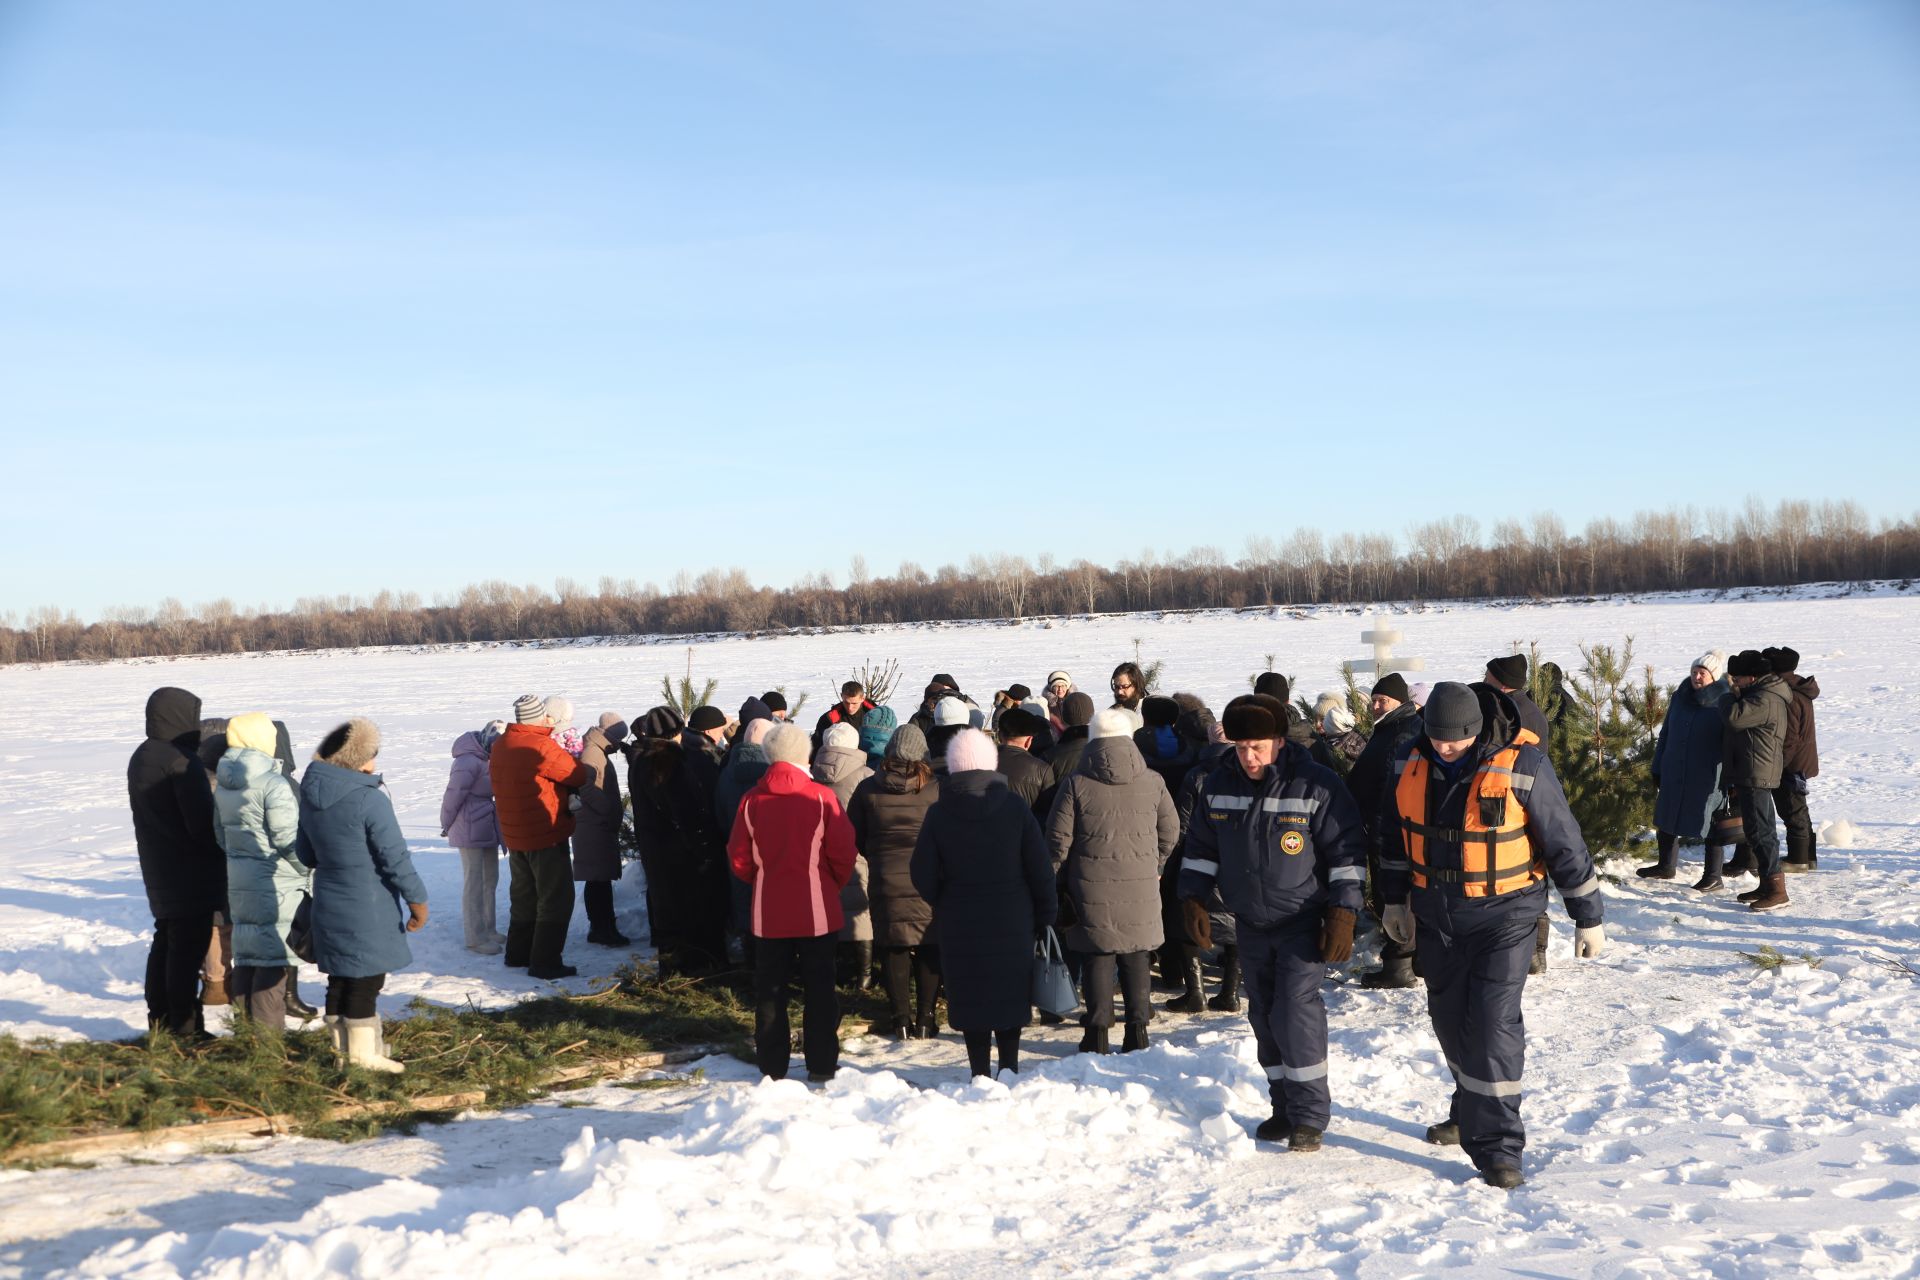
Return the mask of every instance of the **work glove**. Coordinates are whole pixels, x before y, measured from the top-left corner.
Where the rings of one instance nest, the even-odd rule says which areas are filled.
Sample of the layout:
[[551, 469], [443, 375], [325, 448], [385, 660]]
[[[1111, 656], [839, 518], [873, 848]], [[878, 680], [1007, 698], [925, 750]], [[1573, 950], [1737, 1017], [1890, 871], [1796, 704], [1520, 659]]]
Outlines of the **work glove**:
[[1324, 911], [1319, 941], [1319, 954], [1323, 963], [1342, 963], [1351, 959], [1353, 948], [1353, 937], [1356, 921], [1356, 913], [1348, 908], [1330, 907]]
[[1606, 946], [1604, 924], [1577, 927], [1575, 935], [1575, 953], [1577, 958], [1594, 959], [1602, 955]]
[[1383, 909], [1382, 926], [1388, 937], [1401, 946], [1410, 945], [1413, 941], [1415, 930], [1415, 921], [1409, 904], [1390, 904]]
[[408, 903], [409, 919], [406, 926], [406, 932], [417, 932], [424, 927], [428, 918], [428, 904], [422, 903]]
[[1206, 906], [1197, 899], [1185, 899], [1183, 903], [1184, 920], [1189, 941], [1202, 950], [1213, 950], [1211, 934], [1211, 918]]

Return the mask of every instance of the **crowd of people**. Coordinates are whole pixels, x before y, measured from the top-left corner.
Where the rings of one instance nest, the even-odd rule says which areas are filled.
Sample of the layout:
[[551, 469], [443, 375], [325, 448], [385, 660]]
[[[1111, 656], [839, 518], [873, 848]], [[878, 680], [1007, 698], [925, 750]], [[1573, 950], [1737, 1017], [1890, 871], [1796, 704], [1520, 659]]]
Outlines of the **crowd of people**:
[[[1575, 955], [1596, 958], [1606, 946], [1599, 878], [1547, 752], [1554, 725], [1527, 694], [1527, 658], [1503, 654], [1474, 682], [1413, 685], [1390, 673], [1371, 688], [1365, 734], [1343, 697], [1294, 702], [1286, 678], [1269, 671], [1215, 715], [1198, 695], [1154, 696], [1138, 664], [1116, 666], [1104, 710], [1063, 671], [995, 692], [985, 708], [939, 673], [904, 723], [853, 680], [810, 730], [792, 722], [779, 692], [747, 699], [736, 713], [658, 705], [630, 722], [609, 711], [581, 735], [565, 698], [530, 695], [454, 743], [440, 826], [462, 861], [465, 946], [543, 980], [575, 974], [563, 955], [579, 883], [592, 944], [625, 948], [612, 896], [628, 841], [644, 869], [646, 921], [663, 978], [751, 968], [758, 1069], [776, 1080], [790, 1071], [792, 988], [801, 990], [803, 1063], [811, 1081], [838, 1069], [839, 986], [880, 984], [887, 1011], [872, 1030], [902, 1040], [938, 1036], [941, 999], [977, 1076], [1018, 1072], [1022, 1031], [1031, 1023], [1036, 944], [1056, 930], [1082, 1001], [1080, 1051], [1121, 1053], [1148, 1047], [1156, 966], [1174, 1013], [1247, 1009], [1273, 1104], [1256, 1137], [1316, 1151], [1332, 1113], [1324, 999], [1327, 965], [1349, 962], [1363, 916], [1377, 918], [1384, 939], [1365, 988], [1426, 987], [1430, 1023], [1456, 1083], [1448, 1116], [1428, 1129], [1429, 1142], [1460, 1146], [1491, 1185], [1521, 1182], [1524, 981], [1544, 968], [1549, 880], [1575, 925]], [[192, 693], [155, 690], [128, 775], [137, 844], [156, 927], [146, 982], [151, 1027], [205, 1038], [204, 1005], [228, 1001], [269, 1028], [314, 1013], [293, 984], [303, 954], [328, 975], [324, 1021], [343, 1062], [395, 1072], [373, 1003], [387, 975], [411, 962], [406, 936], [427, 924], [427, 897], [378, 774], [379, 730], [360, 718], [333, 729], [298, 776], [284, 725], [259, 712], [204, 722]], [[1785, 872], [1816, 865], [1805, 783], [1817, 770], [1812, 681], [1785, 648], [1702, 655], [1675, 693], [1653, 755], [1659, 858], [1640, 875], [1673, 879], [1681, 844], [1705, 844], [1704, 892], [1751, 868], [1759, 887], [1739, 896], [1756, 912], [1786, 904]], [[496, 928], [498, 864], [504, 849], [509, 874], [507, 929]]]

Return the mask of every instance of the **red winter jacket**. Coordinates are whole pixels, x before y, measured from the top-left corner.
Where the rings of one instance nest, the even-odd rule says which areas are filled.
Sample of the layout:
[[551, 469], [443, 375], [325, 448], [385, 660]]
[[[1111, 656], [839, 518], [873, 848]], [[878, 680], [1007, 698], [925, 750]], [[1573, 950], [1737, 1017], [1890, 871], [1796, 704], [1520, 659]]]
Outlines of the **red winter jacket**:
[[574, 830], [574, 821], [560, 788], [577, 789], [592, 780], [592, 771], [579, 763], [552, 738], [550, 726], [510, 724], [494, 745], [488, 764], [501, 840], [509, 851], [530, 852], [564, 844]]
[[727, 847], [734, 876], [753, 886], [751, 932], [761, 938], [817, 937], [837, 933], [844, 925], [839, 892], [853, 874], [856, 855], [853, 831], [834, 793], [791, 763], [776, 762], [743, 799]]

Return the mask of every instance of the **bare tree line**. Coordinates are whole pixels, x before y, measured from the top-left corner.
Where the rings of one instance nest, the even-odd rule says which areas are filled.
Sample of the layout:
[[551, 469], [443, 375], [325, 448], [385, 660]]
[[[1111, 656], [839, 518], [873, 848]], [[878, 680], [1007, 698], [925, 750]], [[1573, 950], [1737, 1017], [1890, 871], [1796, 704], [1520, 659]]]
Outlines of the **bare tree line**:
[[1109, 566], [999, 553], [928, 571], [906, 561], [889, 577], [872, 577], [863, 556], [853, 556], [844, 587], [822, 572], [781, 591], [753, 583], [740, 568], [678, 574], [668, 588], [602, 577], [594, 590], [563, 576], [549, 589], [492, 580], [425, 604], [415, 593], [301, 598], [288, 610], [244, 609], [223, 598], [190, 608], [171, 598], [154, 608], [113, 608], [91, 623], [53, 605], [0, 618], [0, 663], [640, 634], [679, 634], [1142, 610], [1306, 605], [1333, 602], [1590, 595], [1920, 576], [1920, 522], [1873, 521], [1856, 502], [1749, 501], [1739, 511], [1685, 509], [1594, 520], [1574, 535], [1551, 512], [1495, 522], [1489, 531], [1468, 515], [1410, 525], [1402, 535], [1345, 532], [1329, 538], [1312, 528], [1249, 537], [1237, 558], [1214, 546], [1142, 554]]

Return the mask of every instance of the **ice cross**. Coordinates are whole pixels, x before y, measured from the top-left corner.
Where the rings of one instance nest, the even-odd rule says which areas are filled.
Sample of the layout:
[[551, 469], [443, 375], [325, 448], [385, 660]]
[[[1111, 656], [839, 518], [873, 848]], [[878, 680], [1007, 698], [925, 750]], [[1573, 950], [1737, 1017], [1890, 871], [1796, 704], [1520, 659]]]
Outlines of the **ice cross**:
[[1416, 672], [1424, 670], [1424, 658], [1394, 658], [1392, 652], [1393, 646], [1404, 642], [1404, 636], [1401, 631], [1380, 627], [1364, 630], [1361, 637], [1362, 643], [1372, 645], [1374, 652], [1374, 659], [1354, 661], [1351, 665], [1355, 673], [1368, 673], [1382, 676], [1394, 672]]

